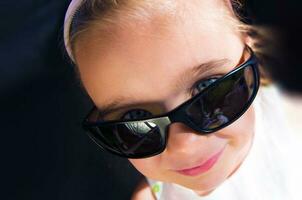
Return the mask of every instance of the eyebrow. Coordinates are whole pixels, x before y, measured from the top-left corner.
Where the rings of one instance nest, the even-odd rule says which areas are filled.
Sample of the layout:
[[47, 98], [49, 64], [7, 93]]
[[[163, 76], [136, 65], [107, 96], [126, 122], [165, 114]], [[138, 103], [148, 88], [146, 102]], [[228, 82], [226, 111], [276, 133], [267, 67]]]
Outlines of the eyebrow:
[[[211, 60], [193, 67], [186, 70], [181, 74], [180, 75], [181, 78], [177, 80], [177, 81], [174, 87], [179, 88], [181, 88], [184, 84], [184, 82], [189, 80], [191, 81], [195, 79], [201, 75], [214, 68], [221, 67], [231, 62], [229, 59], [225, 58], [223, 59]], [[111, 113], [127, 108], [132, 107], [139, 106], [139, 104], [137, 103], [131, 102], [124, 102], [129, 99], [133, 99], [133, 96], [118, 96], [110, 103], [106, 105], [103, 105], [102, 108], [98, 108], [100, 116], [103, 117]], [[141, 105], [143, 105], [143, 103], [140, 104]]]

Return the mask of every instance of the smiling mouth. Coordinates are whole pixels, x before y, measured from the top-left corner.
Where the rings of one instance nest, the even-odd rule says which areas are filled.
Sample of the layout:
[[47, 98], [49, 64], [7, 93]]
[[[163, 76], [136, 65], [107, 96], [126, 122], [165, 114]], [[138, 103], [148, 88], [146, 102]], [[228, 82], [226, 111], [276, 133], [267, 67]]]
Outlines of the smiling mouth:
[[183, 175], [190, 176], [196, 176], [204, 173], [210, 170], [217, 162], [224, 151], [225, 148], [224, 148], [217, 153], [212, 156], [207, 160], [201, 164], [195, 167], [191, 168], [184, 169], [178, 170], [174, 170], [177, 172]]

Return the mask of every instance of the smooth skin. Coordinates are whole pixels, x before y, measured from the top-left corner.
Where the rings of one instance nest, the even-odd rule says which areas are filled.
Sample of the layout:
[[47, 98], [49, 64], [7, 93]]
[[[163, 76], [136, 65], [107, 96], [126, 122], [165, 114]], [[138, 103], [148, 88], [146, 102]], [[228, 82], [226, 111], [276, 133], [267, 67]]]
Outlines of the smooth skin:
[[[105, 35], [97, 29], [93, 29], [80, 38], [75, 47], [76, 51], [75, 55], [81, 79], [84, 86], [94, 103], [100, 108], [114, 102], [118, 105], [125, 104], [131, 104], [126, 107], [104, 116], [104, 119], [119, 119], [126, 111], [137, 108], [147, 110], [154, 114], [168, 112], [193, 96], [190, 87], [199, 80], [222, 76], [244, 62], [247, 58], [244, 53], [244, 47], [248, 40], [245, 36], [238, 32], [231, 20], [232, 10], [221, 0], [193, 0], [187, 1], [175, 0], [176, 6], [174, 12], [152, 12], [152, 16], [147, 20], [132, 20], [126, 25], [112, 27], [112, 35]], [[235, 172], [249, 152], [253, 140], [255, 115], [252, 105], [245, 114], [230, 126], [207, 136], [196, 134], [196, 132], [185, 125], [180, 123], [175, 123], [170, 126], [168, 143], [164, 152], [156, 156], [143, 159], [129, 159], [135, 168], [147, 177], [160, 181], [176, 183], [191, 189], [202, 196], [209, 194]], [[225, 149], [216, 164], [207, 172], [194, 176], [187, 176], [179, 173], [175, 170], [195, 167], [200, 164], [223, 148]], [[146, 181], [142, 181], [135, 192], [132, 199], [154, 199]], [[203, 69], [193, 73], [187, 73], [194, 67], [206, 62], [214, 60], [219, 64], [215, 67]]]

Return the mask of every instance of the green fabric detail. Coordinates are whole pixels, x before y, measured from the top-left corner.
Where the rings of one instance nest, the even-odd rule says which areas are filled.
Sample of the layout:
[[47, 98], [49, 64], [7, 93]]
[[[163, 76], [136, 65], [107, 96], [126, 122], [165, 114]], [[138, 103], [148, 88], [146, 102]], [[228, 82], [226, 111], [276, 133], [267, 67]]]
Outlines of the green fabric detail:
[[158, 193], [160, 190], [160, 185], [156, 183], [156, 185], [155, 183], [152, 187], [152, 191], [155, 193]]

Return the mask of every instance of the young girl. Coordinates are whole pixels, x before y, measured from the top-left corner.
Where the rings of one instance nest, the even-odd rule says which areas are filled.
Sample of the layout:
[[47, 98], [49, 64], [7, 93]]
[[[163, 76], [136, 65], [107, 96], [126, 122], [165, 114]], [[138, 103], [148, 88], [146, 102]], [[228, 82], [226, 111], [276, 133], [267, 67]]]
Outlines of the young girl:
[[73, 0], [67, 12], [64, 26], [65, 46], [70, 57], [75, 64], [85, 89], [95, 104], [95, 108], [88, 115], [84, 125], [89, 135], [98, 145], [112, 153], [126, 158], [147, 178], [136, 188], [132, 199], [245, 199], [272, 199], [276, 200], [301, 199], [299, 184], [301, 174], [299, 168], [300, 163], [298, 146], [285, 122], [286, 117], [282, 112], [282, 103], [278, 90], [271, 86], [267, 86], [263, 70], [263, 61], [257, 48], [257, 35], [253, 34], [253, 27], [243, 24], [239, 19], [238, 12], [239, 1], [222, 0]]

